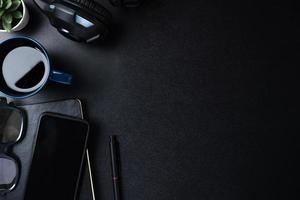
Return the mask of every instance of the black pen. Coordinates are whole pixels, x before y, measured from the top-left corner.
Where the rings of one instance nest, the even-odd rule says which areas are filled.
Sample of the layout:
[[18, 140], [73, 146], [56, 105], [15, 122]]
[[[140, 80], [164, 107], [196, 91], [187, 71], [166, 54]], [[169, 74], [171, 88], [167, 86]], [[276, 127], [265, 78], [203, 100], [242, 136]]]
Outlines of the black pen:
[[114, 200], [119, 200], [121, 199], [120, 192], [120, 182], [119, 171], [119, 167], [118, 150], [116, 136], [110, 136], [110, 150], [111, 158], [112, 176], [113, 186], [114, 196]]

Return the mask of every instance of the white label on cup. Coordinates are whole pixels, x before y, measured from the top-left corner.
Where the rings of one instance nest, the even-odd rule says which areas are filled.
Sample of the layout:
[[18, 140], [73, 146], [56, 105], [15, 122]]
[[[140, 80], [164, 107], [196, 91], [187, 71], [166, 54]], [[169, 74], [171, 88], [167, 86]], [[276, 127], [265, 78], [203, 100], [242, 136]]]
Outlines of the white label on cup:
[[[26, 46], [22, 46], [14, 49], [8, 53], [3, 62], [2, 71], [4, 79], [8, 87], [16, 91], [25, 93], [34, 91], [43, 85], [47, 80], [50, 72], [50, 68], [48, 60], [42, 52], [37, 49], [30, 47]], [[44, 68], [42, 76], [38, 78], [40, 80], [34, 80], [38, 83], [29, 88], [22, 88], [17, 86], [18, 81], [19, 81], [31, 72], [39, 63], [43, 64]], [[38, 77], [29, 77], [35, 79]]]

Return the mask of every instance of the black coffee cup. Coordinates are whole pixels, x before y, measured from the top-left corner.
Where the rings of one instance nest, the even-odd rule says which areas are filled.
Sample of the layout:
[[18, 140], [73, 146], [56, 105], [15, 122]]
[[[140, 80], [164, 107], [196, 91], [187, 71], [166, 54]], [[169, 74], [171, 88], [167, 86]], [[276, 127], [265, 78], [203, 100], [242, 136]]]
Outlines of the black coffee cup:
[[44, 88], [48, 81], [52, 81], [63, 84], [68, 85], [72, 84], [72, 75], [59, 71], [55, 70], [52, 68], [48, 54], [44, 47], [39, 43], [31, 38], [25, 37], [15, 37], [10, 39], [6, 40], [0, 44], [0, 91], [8, 97], [16, 99], [21, 98], [26, 98], [32, 96], [36, 94]]

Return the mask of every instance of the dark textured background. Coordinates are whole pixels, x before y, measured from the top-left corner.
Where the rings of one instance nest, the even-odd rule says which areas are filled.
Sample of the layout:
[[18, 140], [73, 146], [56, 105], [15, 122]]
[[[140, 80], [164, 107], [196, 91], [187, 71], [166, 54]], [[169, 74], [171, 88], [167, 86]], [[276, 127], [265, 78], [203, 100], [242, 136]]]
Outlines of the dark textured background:
[[[121, 148], [123, 185], [124, 200], [167, 200], [174, 199], [205, 200], [290, 199], [298, 199], [293, 196], [298, 193], [296, 166], [299, 150], [298, 129], [296, 129], [297, 100], [296, 95], [299, 91], [296, 69], [299, 65], [299, 3], [284, 1], [224, 1], [220, 2], [205, 0], [149, 0], [140, 9], [124, 10], [113, 9], [115, 16], [114, 33], [106, 43], [89, 45], [75, 43], [64, 38], [50, 26], [45, 17], [30, 2], [31, 20], [30, 24], [24, 31], [17, 34], [31, 36], [41, 42], [48, 50], [55, 66], [73, 73], [75, 77], [75, 84], [71, 87], [61, 87], [52, 83], [40, 94], [23, 102], [38, 102], [73, 97], [78, 97], [84, 100], [86, 107], [86, 113], [92, 125], [92, 135], [90, 143], [98, 200], [111, 200], [112, 196], [108, 144], [108, 135], [118, 134]], [[1, 41], [12, 36], [11, 34], [0, 34]]]

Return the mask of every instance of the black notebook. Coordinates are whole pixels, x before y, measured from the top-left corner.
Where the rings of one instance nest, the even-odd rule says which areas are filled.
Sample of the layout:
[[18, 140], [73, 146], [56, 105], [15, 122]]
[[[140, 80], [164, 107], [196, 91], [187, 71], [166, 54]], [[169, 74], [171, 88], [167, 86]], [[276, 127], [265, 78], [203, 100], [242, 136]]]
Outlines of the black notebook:
[[[76, 99], [69, 99], [71, 100], [66, 100], [43, 103], [20, 106], [17, 106], [25, 110], [27, 115], [27, 125], [26, 129], [25, 134], [21, 142], [14, 146], [13, 150], [16, 155], [19, 159], [21, 164], [21, 174], [20, 179], [17, 186], [14, 190], [3, 197], [0, 196], [0, 200], [22, 200], [24, 196], [28, 174], [34, 147], [34, 142], [36, 138], [37, 130], [39, 119], [42, 113], [47, 112], [52, 112], [79, 118], [83, 118], [82, 106], [80, 100]], [[85, 169], [82, 176], [81, 187], [79, 196], [79, 200], [95, 200], [90, 162], [89, 158], [88, 149], [86, 155]]]

